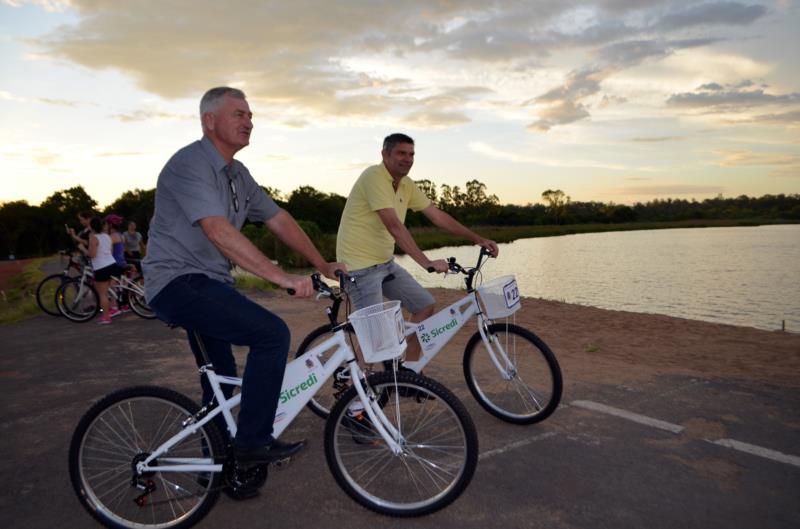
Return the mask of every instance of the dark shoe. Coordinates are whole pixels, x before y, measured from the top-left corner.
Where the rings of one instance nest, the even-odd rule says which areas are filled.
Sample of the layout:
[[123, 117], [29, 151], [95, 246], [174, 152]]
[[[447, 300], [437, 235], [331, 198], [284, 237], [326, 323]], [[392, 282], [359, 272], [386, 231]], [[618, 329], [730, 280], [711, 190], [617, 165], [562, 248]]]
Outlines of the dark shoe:
[[361, 410], [354, 413], [347, 411], [346, 416], [342, 423], [345, 429], [351, 434], [353, 441], [357, 444], [372, 444], [379, 440], [379, 435], [374, 428], [372, 423], [365, 411]]
[[287, 443], [274, 439], [269, 444], [254, 448], [242, 449], [238, 447], [234, 448], [234, 454], [237, 465], [247, 465], [269, 463], [290, 457], [302, 449], [307, 444], [305, 440], [293, 443]]
[[[402, 397], [415, 399], [419, 403], [426, 400], [432, 400], [436, 397], [428, 392], [420, 391], [411, 387], [398, 387], [398, 394]], [[398, 371], [403, 372], [407, 372], [417, 374], [414, 370], [407, 368], [400, 364]]]

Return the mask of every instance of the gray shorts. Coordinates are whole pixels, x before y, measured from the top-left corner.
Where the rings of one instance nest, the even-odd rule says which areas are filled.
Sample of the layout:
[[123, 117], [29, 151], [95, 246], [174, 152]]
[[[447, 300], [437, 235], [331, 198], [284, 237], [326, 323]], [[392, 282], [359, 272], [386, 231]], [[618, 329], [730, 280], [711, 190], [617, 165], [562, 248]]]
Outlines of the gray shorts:
[[356, 279], [355, 285], [349, 285], [347, 289], [354, 310], [383, 302], [385, 297], [389, 300], [400, 300], [403, 308], [414, 314], [435, 303], [433, 296], [424, 288], [403, 268], [398, 265], [392, 261], [347, 273]]

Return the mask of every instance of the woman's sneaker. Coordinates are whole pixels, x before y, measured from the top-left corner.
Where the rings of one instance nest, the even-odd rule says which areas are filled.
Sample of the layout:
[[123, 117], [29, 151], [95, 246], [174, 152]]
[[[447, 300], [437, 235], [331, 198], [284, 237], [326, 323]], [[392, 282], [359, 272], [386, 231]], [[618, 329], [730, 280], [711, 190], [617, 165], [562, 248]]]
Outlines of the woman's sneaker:
[[122, 311], [116, 308], [117, 307], [113, 307], [109, 309], [109, 314], [107, 315], [111, 318], [115, 317], [122, 314]]

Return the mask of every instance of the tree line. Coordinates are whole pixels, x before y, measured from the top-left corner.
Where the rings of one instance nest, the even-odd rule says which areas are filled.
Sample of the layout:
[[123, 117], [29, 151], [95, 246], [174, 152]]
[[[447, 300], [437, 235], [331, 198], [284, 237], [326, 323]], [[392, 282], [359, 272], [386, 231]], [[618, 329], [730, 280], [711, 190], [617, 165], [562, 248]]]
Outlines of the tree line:
[[[723, 219], [759, 219], [773, 221], [800, 221], [800, 194], [784, 194], [750, 197], [743, 195], [733, 198], [719, 196], [701, 201], [680, 199], [657, 199], [629, 206], [611, 203], [574, 201], [560, 189], [548, 189], [541, 194], [542, 202], [524, 205], [500, 204], [497, 196], [488, 192], [486, 185], [476, 180], [468, 181], [464, 188], [442, 184], [438, 186], [429, 180], [418, 180], [417, 184], [437, 206], [467, 226], [505, 226], [623, 223]], [[64, 229], [65, 224], [77, 228], [77, 213], [91, 210], [101, 216], [114, 213], [137, 223], [138, 230], [146, 236], [155, 205], [155, 189], [126, 191], [106, 208], [98, 208], [97, 202], [80, 185], [53, 193], [37, 206], [21, 201], [0, 203], [0, 260], [12, 255], [18, 258], [50, 255], [71, 245]], [[327, 257], [333, 257], [336, 233], [346, 197], [333, 193], [324, 193], [310, 186], [301, 186], [285, 196], [270, 186], [262, 189], [296, 218]], [[255, 226], [246, 226], [243, 232], [269, 256], [287, 264], [293, 264], [294, 257], [265, 230], [260, 230]], [[412, 228], [430, 226], [422, 213], [408, 212], [407, 225]]]

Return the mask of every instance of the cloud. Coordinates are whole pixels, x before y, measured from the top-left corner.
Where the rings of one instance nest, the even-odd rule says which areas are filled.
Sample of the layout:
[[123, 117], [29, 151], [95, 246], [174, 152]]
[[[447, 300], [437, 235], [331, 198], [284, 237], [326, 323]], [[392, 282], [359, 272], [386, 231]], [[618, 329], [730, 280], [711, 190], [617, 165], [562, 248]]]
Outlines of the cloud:
[[[707, 35], [706, 26], [740, 26], [752, 23], [767, 13], [763, 7], [733, 2], [711, 2], [674, 10], [660, 0], [602, 0], [593, 5], [551, 0], [538, 2], [491, 0], [376, 2], [341, 0], [330, 6], [309, 0], [245, 2], [224, 5], [208, 0], [195, 0], [189, 10], [183, 4], [142, 0], [133, 8], [128, 3], [91, 0], [40, 1], [40, 5], [71, 5], [78, 22], [59, 26], [33, 42], [42, 55], [98, 70], [112, 69], [132, 79], [141, 89], [166, 99], [197, 98], [210, 86], [228, 84], [244, 89], [249, 98], [288, 126], [301, 126], [321, 119], [370, 121], [403, 114], [405, 122], [425, 126], [453, 126], [471, 121], [470, 111], [461, 102], [486, 98], [493, 80], [529, 75], [534, 68], [553, 68], [545, 61], [557, 54], [576, 51], [591, 59], [573, 70], [560, 85], [529, 94], [536, 117], [528, 129], [541, 131], [589, 118], [594, 103], [601, 107], [626, 99], [618, 94], [603, 94], [599, 104], [593, 100], [605, 79], [633, 66], [670, 55], [680, 49], [709, 45], [722, 39]], [[119, 120], [177, 119], [144, 111], [116, 114]], [[453, 99], [452, 79], [480, 91], [461, 99]], [[507, 97], [506, 110], [520, 97]]]
[[724, 187], [720, 186], [705, 185], [675, 184], [675, 185], [641, 186], [633, 186], [614, 189], [614, 193], [625, 195], [666, 196], [689, 196], [713, 194], [720, 194], [724, 192]]
[[[502, 149], [483, 142], [470, 142], [469, 149], [474, 152], [492, 159], [500, 160], [515, 163], [527, 163], [551, 167], [597, 168], [602, 169], [609, 169], [618, 171], [632, 169], [623, 165], [606, 163], [593, 160], [583, 160], [575, 158], [567, 160], [522, 154], [516, 151], [511, 151]], [[641, 171], [646, 169], [638, 168]]]
[[666, 30], [674, 30], [700, 26], [739, 26], [748, 25], [767, 14], [767, 8], [760, 5], [746, 5], [735, 2], [711, 2], [691, 6], [672, 12], [665, 15], [653, 25], [654, 28]]
[[74, 101], [61, 99], [43, 98], [37, 98], [37, 101], [47, 104], [56, 105], [56, 106], [75, 107], [79, 106], [81, 103]]
[[634, 142], [645, 143], [655, 143], [677, 141], [684, 140], [686, 137], [678, 136], [658, 136], [654, 137], [635, 137], [630, 139]]
[[722, 87], [716, 83], [704, 84], [697, 91], [674, 94], [667, 99], [666, 104], [673, 107], [688, 109], [724, 109], [733, 111], [752, 108], [758, 106], [784, 104], [800, 104], [800, 93], [795, 92], [779, 95], [768, 94], [763, 88], [751, 88], [753, 82], [747, 81], [734, 86]]
[[60, 12], [69, 8], [71, 4], [71, 0], [2, 0], [3, 3], [11, 7], [21, 7], [27, 4], [39, 6], [48, 12]]
[[199, 118], [194, 115], [169, 113], [171, 112], [145, 110], [139, 110], [129, 113], [112, 114], [111, 117], [125, 123], [131, 122], [148, 121], [164, 121], [187, 120], [196, 120]]
[[748, 150], [717, 150], [711, 152], [722, 158], [714, 164], [724, 167], [759, 166], [794, 167], [800, 167], [800, 156], [793, 154], [771, 153], [761, 153]]
[[140, 156], [145, 153], [137, 151], [119, 151], [117, 152], [102, 152], [95, 155], [98, 157], [121, 157], [136, 156]]

